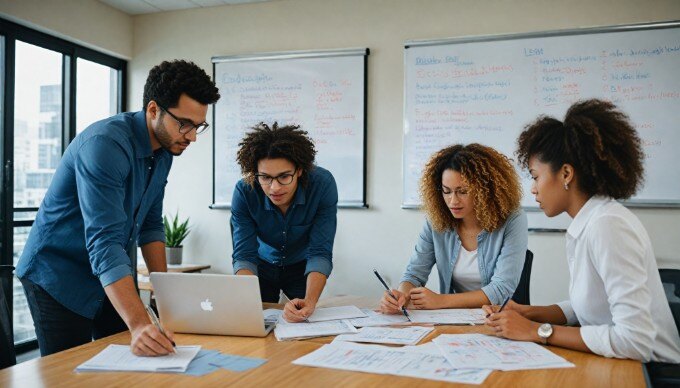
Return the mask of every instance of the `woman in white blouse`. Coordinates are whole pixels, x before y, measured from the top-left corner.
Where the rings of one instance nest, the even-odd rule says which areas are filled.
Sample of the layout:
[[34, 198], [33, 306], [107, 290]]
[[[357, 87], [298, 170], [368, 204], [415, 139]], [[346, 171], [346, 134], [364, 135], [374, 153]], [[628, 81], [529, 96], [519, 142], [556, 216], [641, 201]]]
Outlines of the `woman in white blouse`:
[[483, 306], [489, 315], [486, 322], [498, 335], [512, 339], [538, 342], [613, 357], [649, 361], [680, 363], [680, 338], [663, 289], [649, 236], [636, 216], [615, 200], [632, 197], [642, 184], [644, 155], [639, 136], [625, 115], [609, 102], [597, 100], [586, 100], [575, 104], [569, 109], [563, 122], [550, 117], [540, 117], [526, 128], [519, 138], [517, 155], [521, 164], [528, 168], [533, 180], [532, 191], [545, 214], [551, 218], [566, 211], [573, 220], [567, 231], [566, 250], [571, 277], [568, 300], [552, 306], [524, 306], [511, 302], [498, 314], [498, 306]]

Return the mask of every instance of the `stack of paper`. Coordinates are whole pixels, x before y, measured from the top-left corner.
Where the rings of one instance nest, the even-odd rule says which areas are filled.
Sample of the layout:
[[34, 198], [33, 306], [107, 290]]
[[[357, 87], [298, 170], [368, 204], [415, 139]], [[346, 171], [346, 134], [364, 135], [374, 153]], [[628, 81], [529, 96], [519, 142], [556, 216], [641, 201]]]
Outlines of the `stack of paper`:
[[128, 345], [110, 345], [92, 358], [75, 368], [77, 372], [90, 371], [126, 371], [151, 372], [182, 373], [186, 371], [188, 366], [200, 350], [201, 346], [177, 346], [175, 354], [156, 357], [140, 357], [133, 354]]
[[378, 343], [386, 344], [409, 345], [415, 345], [435, 328], [431, 327], [410, 326], [412, 327], [398, 328], [376, 327], [364, 327], [356, 334], [347, 334], [337, 336], [333, 342], [340, 341]]
[[309, 323], [305, 322], [297, 323], [290, 323], [281, 318], [274, 329], [275, 335], [278, 341], [301, 339], [352, 333], [358, 332], [347, 320], [341, 320], [317, 322]]
[[367, 314], [355, 306], [341, 306], [337, 307], [319, 308], [315, 309], [311, 316], [308, 317], [307, 322], [316, 322], [347, 319], [367, 317]]
[[372, 373], [385, 374], [422, 378], [455, 383], [481, 384], [491, 371], [488, 370], [454, 370], [442, 355], [435, 349], [430, 348], [412, 347], [396, 348], [377, 345], [365, 345], [348, 342], [336, 342], [329, 345], [325, 345], [313, 352], [294, 361], [293, 364]]
[[408, 310], [412, 322], [417, 323], [426, 323], [450, 325], [466, 325], [483, 324], [486, 315], [482, 309], [440, 309], [436, 310]]
[[359, 318], [351, 319], [350, 323], [356, 327], [379, 326], [385, 326], [399, 324], [408, 324], [410, 321], [402, 314], [383, 314], [379, 312], [374, 311], [370, 309], [362, 309], [361, 311], [366, 314], [366, 318]]
[[502, 370], [513, 370], [574, 367], [574, 365], [539, 345], [532, 342], [515, 341], [481, 334], [442, 334], [434, 339], [433, 341], [453, 367], [458, 369], [475, 368], [484, 368]]

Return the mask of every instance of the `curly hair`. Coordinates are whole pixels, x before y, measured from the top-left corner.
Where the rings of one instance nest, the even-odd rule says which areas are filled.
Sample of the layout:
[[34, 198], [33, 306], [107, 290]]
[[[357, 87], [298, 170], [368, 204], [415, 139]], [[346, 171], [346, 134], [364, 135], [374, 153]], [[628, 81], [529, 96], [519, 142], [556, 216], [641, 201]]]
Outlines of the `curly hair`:
[[465, 183], [469, 186], [475, 208], [475, 213], [480, 226], [487, 231], [492, 231], [500, 227], [507, 219], [511, 213], [519, 208], [522, 195], [522, 190], [518, 175], [510, 159], [493, 148], [475, 143], [466, 145], [456, 144], [443, 149], [434, 154], [425, 167], [420, 184], [420, 189], [425, 211], [434, 229], [439, 232], [455, 229], [460, 221], [453, 217], [442, 195], [442, 175], [445, 170], [451, 169], [460, 173]]
[[218, 101], [220, 97], [218, 89], [205, 71], [192, 62], [188, 62], [183, 60], [175, 60], [171, 61], [165, 61], [150, 70], [144, 87], [143, 102], [145, 112], [148, 105], [151, 100], [166, 108], [172, 108], [177, 106], [181, 94], [185, 93], [190, 97], [200, 103], [205, 105], [212, 104]]
[[576, 172], [579, 189], [590, 196], [602, 195], [617, 199], [630, 198], [642, 186], [644, 179], [644, 155], [641, 140], [626, 114], [620, 111], [611, 102], [594, 99], [576, 102], [568, 109], [563, 123], [553, 117], [541, 116], [534, 122], [528, 125], [518, 138], [518, 149], [516, 153], [520, 164], [526, 168], [531, 157], [535, 156], [541, 161], [550, 165], [554, 173], [565, 164], [571, 164]]
[[255, 187], [255, 176], [258, 171], [258, 162], [263, 159], [285, 158], [293, 163], [298, 170], [302, 171], [299, 182], [302, 186], [306, 186], [308, 175], [314, 165], [316, 150], [313, 142], [306, 131], [299, 129], [300, 125], [291, 125], [279, 127], [277, 121], [270, 127], [262, 122], [252, 128], [252, 132], [247, 133], [239, 145], [236, 160], [240, 166], [242, 174], [245, 180], [251, 187]]

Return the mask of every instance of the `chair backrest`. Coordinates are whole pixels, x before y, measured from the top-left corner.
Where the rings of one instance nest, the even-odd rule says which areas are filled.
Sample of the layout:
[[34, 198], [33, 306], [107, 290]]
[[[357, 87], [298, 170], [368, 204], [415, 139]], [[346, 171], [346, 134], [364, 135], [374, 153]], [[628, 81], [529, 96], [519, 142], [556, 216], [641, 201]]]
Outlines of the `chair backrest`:
[[10, 265], [0, 265], [0, 369], [11, 366], [16, 364], [16, 359], [14, 347], [14, 339], [11, 316], [7, 295], [11, 295], [11, 286], [14, 267]]
[[525, 260], [520, 279], [515, 292], [512, 297], [512, 300], [519, 304], [530, 305], [530, 281], [533, 258], [533, 253], [529, 250], [526, 251]]
[[659, 269], [661, 279], [664, 289], [676, 326], [680, 331], [680, 270], [676, 269]]

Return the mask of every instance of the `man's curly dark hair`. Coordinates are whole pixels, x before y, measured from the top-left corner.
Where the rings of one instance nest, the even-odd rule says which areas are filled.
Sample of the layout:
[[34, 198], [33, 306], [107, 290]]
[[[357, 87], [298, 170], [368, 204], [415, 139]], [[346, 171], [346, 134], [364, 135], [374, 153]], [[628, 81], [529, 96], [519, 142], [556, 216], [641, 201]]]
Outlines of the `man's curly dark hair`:
[[204, 105], [212, 104], [218, 101], [220, 97], [219, 92], [215, 84], [202, 68], [198, 67], [195, 63], [183, 60], [175, 60], [171, 61], [165, 61], [150, 70], [144, 87], [143, 104], [145, 112], [151, 99], [163, 107], [168, 108], [176, 107], [182, 93], [187, 94], [191, 98]]
[[554, 172], [558, 170], [565, 164], [571, 164], [577, 173], [578, 185], [581, 190], [588, 195], [602, 195], [617, 199], [625, 199], [633, 196], [642, 185], [644, 178], [644, 153], [640, 137], [626, 115], [610, 102], [596, 99], [577, 102], [570, 107], [563, 122], [551, 117], [542, 116], [526, 127], [519, 137], [517, 154], [520, 164], [527, 168], [530, 157], [536, 156], [542, 163], [548, 163]]
[[293, 163], [296, 169], [302, 172], [299, 180], [300, 186], [306, 187], [309, 173], [314, 166], [316, 151], [314, 143], [306, 131], [299, 129], [300, 125], [290, 125], [279, 127], [276, 121], [271, 127], [262, 122], [252, 128], [251, 132], [247, 133], [240, 143], [236, 159], [241, 168], [242, 174], [245, 180], [251, 187], [255, 187], [258, 162], [263, 159], [272, 159], [283, 158]]

